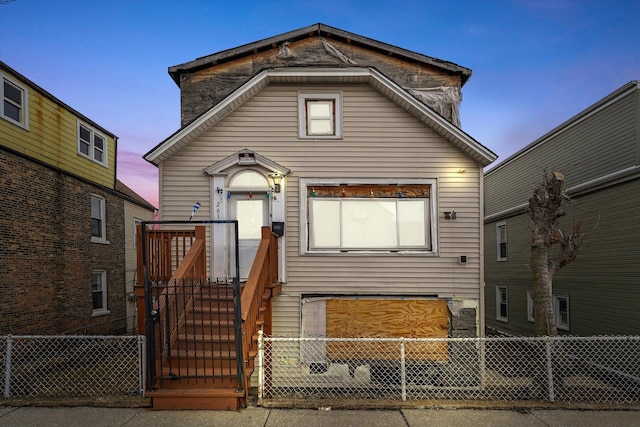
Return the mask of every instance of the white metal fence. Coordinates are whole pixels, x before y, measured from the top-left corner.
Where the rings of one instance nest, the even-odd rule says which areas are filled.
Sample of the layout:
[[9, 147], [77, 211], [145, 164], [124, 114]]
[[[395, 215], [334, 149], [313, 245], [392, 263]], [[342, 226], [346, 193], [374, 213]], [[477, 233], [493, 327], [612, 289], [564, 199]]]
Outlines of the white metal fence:
[[260, 336], [258, 361], [259, 377], [259, 398], [341, 399], [452, 400], [530, 400], [640, 404], [640, 336], [558, 337], [444, 338], [440, 339], [382, 338], [281, 338]]
[[146, 362], [145, 351], [145, 336], [0, 336], [0, 366], [4, 367], [4, 399], [27, 398], [101, 397], [126, 397], [144, 395]]

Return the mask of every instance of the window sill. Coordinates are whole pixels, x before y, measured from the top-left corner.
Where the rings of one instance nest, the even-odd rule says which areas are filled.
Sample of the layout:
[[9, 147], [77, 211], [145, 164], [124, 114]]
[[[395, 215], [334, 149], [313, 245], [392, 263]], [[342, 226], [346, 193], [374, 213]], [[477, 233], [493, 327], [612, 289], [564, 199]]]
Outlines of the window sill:
[[91, 237], [91, 242], [94, 243], [109, 245], [110, 243], [108, 240], [100, 238], [95, 237]]
[[497, 321], [505, 323], [508, 323], [508, 319], [506, 318], [496, 318]]
[[20, 122], [18, 122], [8, 117], [1, 114], [0, 113], [0, 118], [1, 118], [10, 123], [18, 127], [27, 131], [29, 131], [29, 127], [24, 123]]
[[408, 250], [386, 251], [363, 250], [359, 251], [353, 250], [346, 250], [342, 251], [338, 250], [329, 250], [325, 251], [307, 251], [303, 255], [316, 256], [370, 256], [374, 255], [379, 256], [438, 256], [437, 252], [428, 251]]
[[111, 314], [111, 311], [106, 309], [100, 309], [98, 310], [94, 310], [92, 313], [92, 317], [98, 317], [107, 315]]

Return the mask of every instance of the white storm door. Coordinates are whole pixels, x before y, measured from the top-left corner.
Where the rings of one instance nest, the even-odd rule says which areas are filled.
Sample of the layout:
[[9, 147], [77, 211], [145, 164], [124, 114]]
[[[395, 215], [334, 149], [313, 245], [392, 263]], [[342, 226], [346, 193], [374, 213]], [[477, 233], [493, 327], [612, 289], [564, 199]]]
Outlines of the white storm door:
[[[238, 219], [238, 243], [239, 261], [240, 279], [243, 280], [247, 279], [257, 251], [261, 238], [261, 228], [269, 224], [269, 200], [263, 197], [252, 197], [248, 194], [232, 194], [230, 207], [231, 209], [231, 219]], [[235, 272], [235, 266], [233, 262], [234, 257], [231, 253], [232, 264], [230, 266], [230, 271]]]

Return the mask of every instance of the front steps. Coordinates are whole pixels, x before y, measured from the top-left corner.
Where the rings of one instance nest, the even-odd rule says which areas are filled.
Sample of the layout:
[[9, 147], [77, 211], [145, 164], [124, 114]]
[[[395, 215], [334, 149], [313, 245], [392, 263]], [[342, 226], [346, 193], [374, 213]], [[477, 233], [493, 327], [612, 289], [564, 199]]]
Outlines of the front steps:
[[219, 388], [165, 389], [148, 392], [146, 393], [147, 397], [152, 397], [152, 410], [176, 410], [181, 409], [190, 410], [237, 410], [242, 409], [245, 405], [245, 396], [243, 391], [232, 388]]

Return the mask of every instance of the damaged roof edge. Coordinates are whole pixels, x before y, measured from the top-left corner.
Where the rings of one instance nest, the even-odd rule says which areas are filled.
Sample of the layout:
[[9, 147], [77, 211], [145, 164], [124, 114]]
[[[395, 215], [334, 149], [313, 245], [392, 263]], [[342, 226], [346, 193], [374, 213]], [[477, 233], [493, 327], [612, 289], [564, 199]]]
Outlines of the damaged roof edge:
[[486, 166], [497, 159], [497, 155], [465, 132], [451, 123], [403, 89], [396, 83], [377, 70], [370, 67], [357, 67], [334, 69], [316, 69], [289, 67], [270, 69], [261, 71], [217, 105], [206, 111], [197, 118], [174, 133], [144, 155], [144, 159], [156, 166], [173, 151], [188, 143], [205, 129], [221, 119], [233, 109], [237, 101], [243, 102], [254, 95], [253, 89], [266, 85], [274, 79], [283, 79], [290, 78], [296, 81], [303, 75], [314, 78], [357, 76], [369, 79], [369, 85], [374, 80], [397, 96], [396, 102], [401, 99], [404, 104], [420, 116], [426, 124], [440, 129], [441, 134], [468, 154], [482, 165]]
[[413, 61], [420, 62], [461, 75], [461, 85], [462, 87], [471, 76], [472, 70], [454, 63], [425, 55], [339, 29], [320, 23], [288, 32], [198, 58], [192, 61], [169, 67], [168, 72], [176, 84], [180, 87], [180, 75], [228, 61], [257, 52], [272, 49], [283, 42], [300, 40], [315, 35], [321, 36], [328, 33], [335, 38], [346, 40], [357, 45], [365, 46], [370, 49], [389, 54], [397, 55]]

